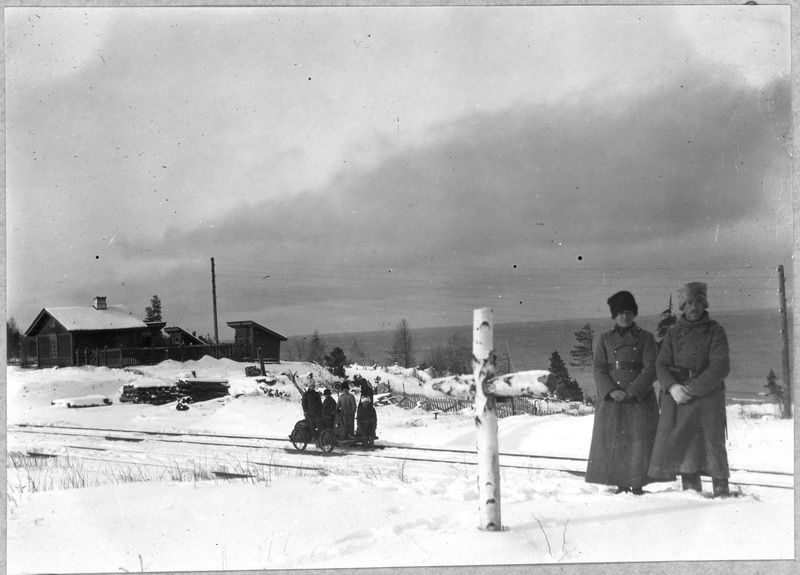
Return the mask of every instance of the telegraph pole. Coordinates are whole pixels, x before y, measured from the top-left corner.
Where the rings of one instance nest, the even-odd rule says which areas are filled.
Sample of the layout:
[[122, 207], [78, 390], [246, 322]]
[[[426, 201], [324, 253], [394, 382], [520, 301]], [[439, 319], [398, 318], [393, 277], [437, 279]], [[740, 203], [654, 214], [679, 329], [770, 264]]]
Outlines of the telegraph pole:
[[215, 264], [213, 256], [211, 259], [212, 288], [213, 311], [214, 331], [214, 336], [215, 344], [219, 345], [218, 331], [217, 308], [216, 292], [215, 273]]
[[782, 358], [782, 364], [784, 388], [783, 406], [782, 410], [783, 414], [783, 418], [792, 418], [792, 389], [789, 354], [788, 322], [787, 318], [785, 284], [784, 269], [783, 265], [779, 265], [777, 270], [779, 278], [779, 286], [781, 329], [783, 343]]

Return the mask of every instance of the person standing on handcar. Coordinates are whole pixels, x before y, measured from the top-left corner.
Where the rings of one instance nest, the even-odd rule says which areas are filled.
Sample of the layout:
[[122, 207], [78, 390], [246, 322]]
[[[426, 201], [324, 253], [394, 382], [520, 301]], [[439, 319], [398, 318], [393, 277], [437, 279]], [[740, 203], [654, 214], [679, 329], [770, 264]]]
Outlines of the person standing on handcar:
[[313, 379], [308, 386], [307, 391], [303, 394], [301, 402], [307, 426], [311, 433], [314, 440], [318, 441], [318, 427], [322, 409], [322, 402], [319, 394], [316, 390], [316, 386]]

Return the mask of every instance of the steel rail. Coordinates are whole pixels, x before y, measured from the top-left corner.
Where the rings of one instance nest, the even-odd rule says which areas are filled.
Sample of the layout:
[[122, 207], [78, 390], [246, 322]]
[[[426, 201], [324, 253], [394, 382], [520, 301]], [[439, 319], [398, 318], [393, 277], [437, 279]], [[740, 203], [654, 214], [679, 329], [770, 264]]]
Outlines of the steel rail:
[[[263, 442], [278, 441], [282, 447], [289, 438], [278, 437], [199, 433], [165, 432], [110, 428], [21, 424], [9, 427], [10, 431], [29, 433], [99, 438], [123, 441], [144, 441], [136, 434], [145, 436], [160, 442], [258, 449], [266, 447]], [[475, 463], [470, 461], [457, 461], [441, 459], [360, 452], [345, 448], [345, 453], [352, 455], [367, 455], [377, 458], [406, 461], [471, 465]], [[476, 451], [460, 449], [384, 444], [386, 448], [411, 451], [468, 455], [474, 455]], [[502, 458], [519, 458], [527, 460], [559, 460], [585, 463], [586, 459], [576, 457], [500, 452]], [[561, 472], [584, 477], [585, 471], [544, 466], [517, 465], [502, 462], [500, 467]], [[793, 476], [793, 473], [768, 470], [758, 470], [732, 467], [731, 472], [786, 476]], [[731, 484], [786, 489], [793, 489], [793, 486], [787, 486], [730, 480]], [[239, 444], [216, 441], [197, 441], [189, 438], [251, 440], [257, 444]], [[134, 437], [119, 437], [88, 433], [87, 431], [107, 433], [127, 434]], [[73, 446], [79, 448], [98, 450], [102, 448]], [[285, 449], [289, 452], [294, 450]]]

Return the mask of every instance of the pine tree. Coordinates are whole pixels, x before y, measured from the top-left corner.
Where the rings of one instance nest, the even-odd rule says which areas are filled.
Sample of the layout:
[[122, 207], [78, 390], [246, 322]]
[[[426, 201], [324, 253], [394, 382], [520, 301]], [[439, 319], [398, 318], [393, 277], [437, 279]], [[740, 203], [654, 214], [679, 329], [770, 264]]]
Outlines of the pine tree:
[[580, 330], [574, 333], [578, 343], [575, 346], [570, 352], [573, 360], [569, 362], [571, 366], [583, 369], [587, 367], [591, 367], [593, 362], [593, 337], [594, 333], [589, 322]]
[[547, 379], [547, 385], [551, 392], [554, 392], [555, 390], [562, 381], [568, 381], [570, 378], [568, 370], [563, 360], [558, 352], [554, 351], [550, 358], [550, 366], [549, 370], [552, 375], [553, 376]]
[[153, 295], [151, 302], [151, 306], [146, 308], [146, 316], [144, 321], [147, 323], [154, 322], [162, 322], [162, 315], [161, 300], [157, 295]]
[[660, 318], [661, 318], [657, 326], [657, 333], [656, 337], [657, 349], [660, 351], [664, 338], [669, 328], [677, 323], [677, 317], [673, 312], [672, 296], [670, 295], [668, 308], [661, 313]]
[[554, 351], [550, 358], [550, 371], [553, 377], [548, 379], [547, 386], [560, 399], [566, 401], [582, 401], [584, 397], [583, 392], [576, 380], [572, 379], [563, 360], [558, 352]]
[[343, 350], [339, 347], [335, 347], [330, 353], [325, 355], [324, 360], [325, 365], [332, 375], [344, 378], [345, 376], [345, 364], [347, 363], [347, 359]]
[[395, 330], [391, 349], [387, 351], [388, 356], [390, 360], [404, 367], [414, 367], [414, 353], [411, 332], [406, 319], [402, 319]]
[[773, 397], [778, 404], [782, 403], [784, 395], [783, 392], [783, 386], [777, 383], [777, 377], [771, 368], [767, 378], [767, 383], [766, 387], [768, 391], [768, 396]]

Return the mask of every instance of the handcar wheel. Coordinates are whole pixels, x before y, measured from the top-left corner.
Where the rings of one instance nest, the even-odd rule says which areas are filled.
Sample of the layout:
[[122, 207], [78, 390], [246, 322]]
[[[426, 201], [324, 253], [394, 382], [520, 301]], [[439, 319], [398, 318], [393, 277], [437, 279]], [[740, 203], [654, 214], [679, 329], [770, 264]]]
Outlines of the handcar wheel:
[[333, 435], [331, 431], [327, 429], [320, 431], [319, 443], [320, 447], [324, 452], [329, 453], [333, 450], [335, 440]]
[[307, 442], [305, 434], [302, 429], [294, 429], [291, 434], [290, 439], [295, 448], [301, 451], [305, 450], [307, 446]]

